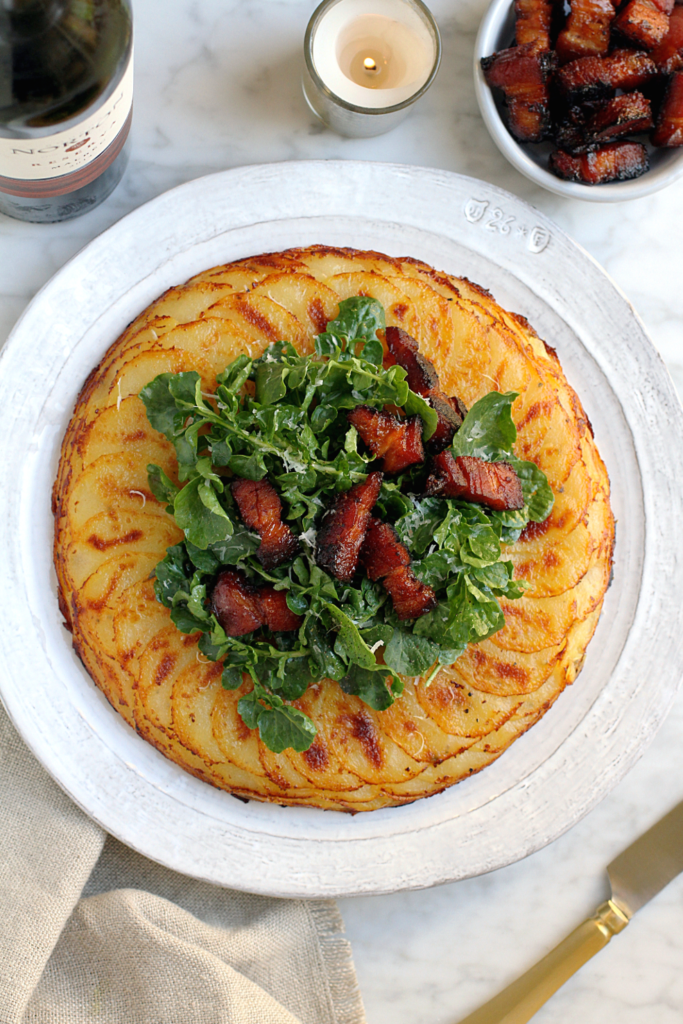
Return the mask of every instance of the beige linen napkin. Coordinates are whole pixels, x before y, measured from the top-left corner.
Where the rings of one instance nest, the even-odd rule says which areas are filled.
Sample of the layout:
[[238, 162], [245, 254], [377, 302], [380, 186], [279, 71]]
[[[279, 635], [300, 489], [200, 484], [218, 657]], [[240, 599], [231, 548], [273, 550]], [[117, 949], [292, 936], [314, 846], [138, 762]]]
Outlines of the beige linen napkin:
[[235, 892], [188, 879], [148, 861], [108, 836], [71, 803], [24, 746], [0, 704], [0, 1024], [365, 1024], [349, 943], [343, 937], [343, 923], [333, 900], [281, 900]]

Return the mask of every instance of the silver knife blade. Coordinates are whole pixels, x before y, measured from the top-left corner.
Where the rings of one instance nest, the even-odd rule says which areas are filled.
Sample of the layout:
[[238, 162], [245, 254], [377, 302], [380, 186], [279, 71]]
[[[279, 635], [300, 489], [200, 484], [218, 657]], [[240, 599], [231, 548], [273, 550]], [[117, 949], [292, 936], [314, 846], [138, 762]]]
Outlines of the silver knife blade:
[[682, 801], [610, 863], [607, 870], [612, 888], [612, 900], [629, 918], [658, 893], [683, 870], [683, 803]]

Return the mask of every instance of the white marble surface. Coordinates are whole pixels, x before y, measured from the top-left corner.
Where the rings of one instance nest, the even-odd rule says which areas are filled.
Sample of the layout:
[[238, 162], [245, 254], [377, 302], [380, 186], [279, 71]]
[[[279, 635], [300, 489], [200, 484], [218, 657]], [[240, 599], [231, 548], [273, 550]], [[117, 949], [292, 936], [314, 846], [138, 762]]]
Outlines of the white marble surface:
[[[431, 6], [444, 36], [444, 58], [436, 84], [405, 123], [385, 137], [356, 141], [337, 138], [312, 120], [300, 94], [301, 40], [314, 3], [308, 0], [140, 0], [136, 5], [136, 91], [131, 165], [121, 186], [103, 206], [75, 222], [49, 226], [26, 225], [0, 217], [0, 342], [36, 291], [77, 249], [134, 207], [172, 186], [208, 172], [242, 164], [291, 159], [335, 157], [424, 164], [483, 178], [516, 193], [552, 217], [605, 267], [635, 306], [683, 392], [683, 342], [680, 325], [683, 300], [683, 181], [652, 197], [607, 207], [558, 198], [540, 190], [510, 168], [489, 139], [477, 111], [471, 77], [472, 47], [486, 0], [432, 0]], [[494, 874], [429, 891], [341, 901], [370, 1024], [453, 1024], [523, 970], [584, 918], [607, 894], [603, 865], [683, 796], [683, 694], [650, 749], [606, 801], [567, 835], [534, 856]], [[541, 1024], [581, 1021], [585, 1024], [674, 1024], [683, 1020], [683, 878], [678, 879], [637, 915], [631, 926], [571, 981], [535, 1019]]]

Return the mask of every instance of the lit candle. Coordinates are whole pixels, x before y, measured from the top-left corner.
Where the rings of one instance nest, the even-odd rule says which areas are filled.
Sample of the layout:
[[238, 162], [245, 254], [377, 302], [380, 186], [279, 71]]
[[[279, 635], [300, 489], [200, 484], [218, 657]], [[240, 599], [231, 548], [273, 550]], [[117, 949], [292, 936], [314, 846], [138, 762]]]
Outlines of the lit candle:
[[410, 107], [428, 88], [437, 72], [441, 51], [439, 31], [430, 13], [421, 0], [325, 0], [314, 13], [308, 26], [304, 46], [306, 65], [303, 82], [304, 94], [311, 109], [324, 123], [341, 134], [358, 137], [375, 135], [389, 130], [403, 118]]

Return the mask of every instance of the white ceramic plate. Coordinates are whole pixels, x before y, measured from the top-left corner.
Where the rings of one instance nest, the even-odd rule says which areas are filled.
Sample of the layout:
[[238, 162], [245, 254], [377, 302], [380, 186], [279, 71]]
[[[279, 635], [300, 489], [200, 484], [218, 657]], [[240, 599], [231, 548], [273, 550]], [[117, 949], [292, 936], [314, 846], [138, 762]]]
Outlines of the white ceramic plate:
[[[671, 703], [679, 681], [683, 634], [676, 619], [683, 600], [683, 577], [675, 558], [677, 524], [683, 521], [683, 418], [668, 375], [629, 304], [591, 258], [542, 215], [513, 196], [482, 182], [435, 170], [372, 163], [300, 162], [237, 169], [188, 183], [147, 204], [104, 233], [63, 268], [35, 298], [8, 341], [0, 365], [0, 432], [6, 448], [0, 501], [2, 586], [0, 597], [1, 692], [5, 705], [29, 747], [77, 804], [121, 841], [179, 872], [240, 889], [283, 896], [350, 895], [422, 887], [481, 873], [517, 860], [554, 839], [590, 810], [621, 778], [651, 739]], [[356, 815], [242, 802], [185, 774], [136, 735], [110, 707], [75, 658], [58, 610], [51, 554], [50, 491], [63, 432], [83, 380], [127, 323], [164, 289], [209, 266], [252, 254], [314, 243], [346, 245], [417, 257], [488, 287], [502, 304], [524, 314], [559, 354], [568, 376], [583, 398], [611, 476], [619, 527], [614, 579], [583, 673], [542, 720], [484, 772], [439, 795], [409, 806]]]

